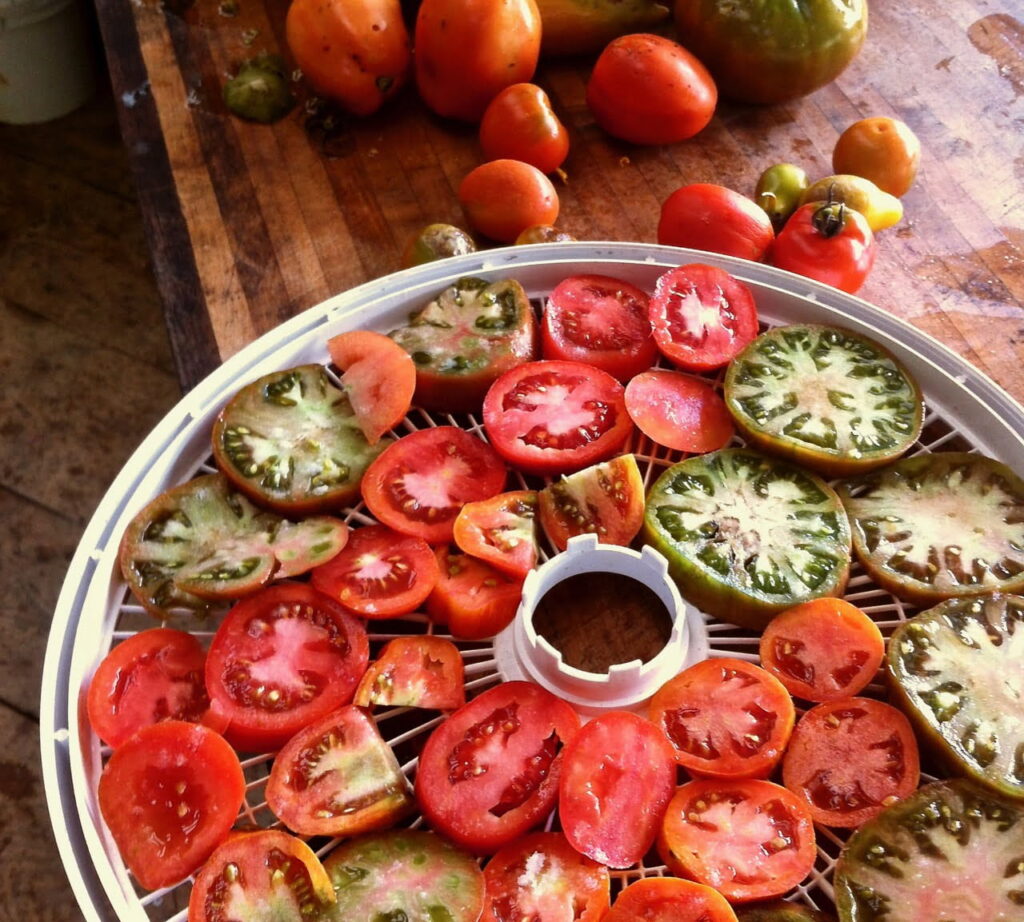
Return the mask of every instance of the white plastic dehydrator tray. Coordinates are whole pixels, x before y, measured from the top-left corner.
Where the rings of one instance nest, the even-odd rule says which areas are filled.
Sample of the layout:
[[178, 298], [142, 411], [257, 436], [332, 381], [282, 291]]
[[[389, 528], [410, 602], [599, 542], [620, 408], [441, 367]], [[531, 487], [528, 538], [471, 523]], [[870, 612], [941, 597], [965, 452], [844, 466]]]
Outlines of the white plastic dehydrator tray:
[[[583, 272], [616, 276], [649, 291], [664, 270], [693, 261], [719, 265], [752, 287], [763, 324], [814, 322], [846, 327], [881, 342], [905, 364], [920, 383], [926, 398], [925, 426], [911, 454], [936, 450], [976, 450], [1020, 469], [1024, 460], [1024, 409], [995, 384], [942, 345], [879, 308], [831, 288], [767, 266], [701, 252], [642, 244], [579, 242], [496, 249], [440, 261], [375, 280], [334, 297], [294, 317], [233, 356], [180, 401], [149, 434], [123, 468], [100, 503], [74, 556], [55, 611], [44, 667], [40, 727], [44, 779], [51, 819], [65, 868], [85, 917], [90, 920], [184, 920], [190, 882], [151, 894], [135, 887], [99, 815], [95, 788], [106, 754], [84, 717], [83, 688], [114, 641], [156, 624], [127, 594], [116, 563], [119, 540], [132, 516], [152, 497], [210, 467], [210, 428], [219, 409], [238, 388], [263, 374], [308, 362], [327, 362], [326, 339], [357, 327], [388, 331], [449, 284], [464, 276], [519, 279], [532, 298], [542, 299], [562, 278]], [[855, 565], [845, 597], [872, 616], [886, 634], [912, 611], [878, 587]], [[757, 660], [757, 637], [750, 632], [704, 617], [702, 637], [689, 636], [690, 649]], [[496, 656], [492, 642], [459, 642], [465, 661], [469, 693], [511, 677], [515, 658]], [[831, 895], [831, 873], [842, 839], [819, 827], [819, 858], [812, 876], [792, 896], [811, 905], [828, 905]], [[401, 756], [441, 719], [431, 711], [419, 723], [395, 709], [375, 714], [383, 733]], [[262, 805], [262, 789], [270, 758], [246, 759], [248, 820], [265, 825], [274, 819]], [[681, 457], [640, 438], [632, 446], [648, 486], [663, 468]], [[451, 422], [483, 433], [477, 417], [453, 418], [413, 411], [400, 432]], [[422, 616], [409, 616], [407, 634], [432, 629]], [[660, 872], [659, 868], [642, 866], [616, 875], [628, 879]], [[344, 515], [353, 525], [371, 521], [360, 506]], [[209, 638], [216, 622], [191, 623], [199, 636]], [[403, 769], [412, 775], [416, 759], [407, 757]], [[173, 626], [189, 629], [190, 622], [180, 618]], [[372, 633], [371, 642], [394, 634]]]

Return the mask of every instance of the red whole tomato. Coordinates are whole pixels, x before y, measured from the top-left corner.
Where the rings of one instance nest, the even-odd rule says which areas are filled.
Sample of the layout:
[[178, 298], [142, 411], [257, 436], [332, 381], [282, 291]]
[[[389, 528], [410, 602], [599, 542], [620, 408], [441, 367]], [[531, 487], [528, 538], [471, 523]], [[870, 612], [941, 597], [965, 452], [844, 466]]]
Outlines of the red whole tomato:
[[690, 881], [671, 877], [652, 877], [639, 880], [625, 888], [616, 900], [611, 910], [604, 918], [603, 922], [736, 922], [736, 916], [726, 899], [715, 890], [710, 887]]
[[523, 578], [537, 563], [539, 552], [536, 530], [537, 495], [535, 491], [524, 490], [503, 493], [489, 499], [466, 504], [458, 514], [454, 527], [454, 540], [460, 549], [471, 555], [487, 561], [500, 570], [514, 577]]
[[602, 275], [583, 275], [566, 278], [552, 290], [545, 305], [542, 323], [542, 356], [547, 359], [577, 361], [593, 365], [623, 382], [650, 367], [657, 358], [657, 349], [653, 340], [648, 312], [649, 299], [647, 293], [626, 282]]
[[366, 707], [372, 706], [411, 707], [444, 710], [454, 710], [465, 704], [464, 669], [462, 657], [458, 649], [451, 641], [432, 635], [397, 637], [388, 642], [367, 670], [354, 696], [353, 704]]
[[632, 432], [633, 426], [625, 407], [623, 386], [611, 376], [593, 367], [576, 362], [540, 361], [521, 365], [502, 375], [490, 388], [484, 400], [483, 417], [488, 437], [497, 452], [511, 464], [528, 473], [553, 475], [572, 472], [610, 457], [622, 447]]
[[553, 224], [558, 217], [560, 206], [558, 194], [548, 177], [536, 167], [521, 161], [508, 158], [488, 161], [469, 172], [460, 183], [458, 197], [469, 223], [476, 231], [499, 242], [512, 244], [527, 228], [542, 224]]
[[717, 100], [717, 92], [714, 82], [704, 65], [682, 46], [662, 36], [643, 33], [626, 34], [611, 41], [600, 54], [587, 85], [586, 95], [587, 103], [598, 124], [611, 135], [634, 144], [670, 144], [690, 138], [703, 129], [712, 118]]
[[440, 833], [476, 853], [493, 853], [532, 827], [551, 810], [558, 795], [563, 746], [572, 740], [579, 728], [579, 717], [571, 706], [532, 682], [510, 681], [491, 688], [455, 712], [430, 735], [420, 756], [414, 788], [424, 816]]
[[725, 365], [755, 339], [758, 333], [758, 315], [752, 293], [748, 287], [725, 271], [711, 265], [691, 264], [670, 270], [659, 277], [650, 305], [650, 316], [656, 343], [660, 351], [676, 365], [690, 371], [710, 371]]
[[230, 720], [225, 737], [242, 751], [278, 750], [298, 730], [349, 701], [368, 664], [369, 641], [363, 625], [338, 603], [306, 584], [280, 582], [234, 605], [215, 633], [206, 662], [206, 684], [213, 703]]
[[752, 200], [724, 186], [706, 183], [696, 183], [681, 187], [672, 193], [662, 204], [657, 233], [658, 243], [709, 251], [756, 261], [763, 260], [775, 237], [771, 221], [765, 211]]
[[703, 453], [723, 448], [734, 436], [734, 425], [724, 399], [703, 379], [664, 369], [652, 369], [635, 376], [626, 386], [625, 396], [627, 411], [638, 428], [658, 445], [690, 453]]
[[426, 609], [432, 619], [448, 626], [452, 636], [474, 640], [492, 637], [512, 622], [520, 603], [523, 580], [505, 574], [484, 561], [461, 552], [449, 546], [442, 546], [435, 551], [440, 570], [438, 582], [426, 603]]
[[480, 143], [487, 160], [508, 159], [526, 162], [544, 173], [552, 173], [561, 166], [569, 151], [569, 137], [565, 127], [554, 112], [547, 94], [537, 85], [530, 83], [518, 83], [505, 88], [494, 97], [483, 114], [479, 131]]

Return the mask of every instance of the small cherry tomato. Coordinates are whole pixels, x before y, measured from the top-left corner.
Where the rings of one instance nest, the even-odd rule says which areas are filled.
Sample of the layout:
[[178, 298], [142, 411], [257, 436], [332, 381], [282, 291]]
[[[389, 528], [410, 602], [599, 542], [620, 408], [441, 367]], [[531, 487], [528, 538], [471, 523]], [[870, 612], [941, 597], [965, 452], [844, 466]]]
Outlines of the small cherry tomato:
[[539, 224], [553, 224], [559, 214], [559, 200], [555, 188], [545, 174], [531, 164], [509, 159], [499, 159], [482, 164], [466, 175], [459, 187], [458, 196], [471, 226], [486, 236], [503, 243], [512, 243], [526, 228]]
[[775, 230], [779, 231], [799, 205], [801, 196], [809, 184], [808, 176], [802, 168], [790, 163], [779, 163], [768, 168], [760, 175], [755, 190], [755, 201], [769, 217]]
[[544, 90], [532, 83], [518, 83], [503, 89], [488, 105], [480, 124], [480, 143], [487, 160], [506, 158], [526, 162], [545, 173], [552, 173], [560, 167], [569, 152], [568, 132], [555, 113]]
[[427, 226], [418, 232], [407, 242], [402, 255], [401, 268], [406, 268], [453, 256], [463, 255], [476, 251], [476, 246], [471, 236], [461, 229], [453, 225], [442, 223], [435, 223]]
[[732, 190], [716, 184], [697, 183], [680, 187], [663, 202], [657, 233], [658, 243], [715, 252], [756, 261], [763, 259], [774, 238], [774, 231], [769, 217], [755, 202]]
[[834, 171], [839, 174], [853, 174], [869, 179], [882, 190], [894, 196], [901, 196], [907, 192], [915, 179], [921, 152], [919, 139], [903, 121], [883, 116], [861, 119], [852, 124], [842, 133], [833, 151], [832, 160]]

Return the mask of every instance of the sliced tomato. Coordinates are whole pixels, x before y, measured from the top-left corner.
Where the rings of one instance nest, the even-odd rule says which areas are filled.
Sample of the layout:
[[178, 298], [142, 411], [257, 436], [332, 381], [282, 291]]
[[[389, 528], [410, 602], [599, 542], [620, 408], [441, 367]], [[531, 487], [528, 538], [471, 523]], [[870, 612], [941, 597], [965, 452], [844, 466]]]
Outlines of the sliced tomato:
[[111, 754], [98, 783], [98, 799], [101, 812], [124, 861], [141, 886], [151, 890], [175, 884], [199, 868], [231, 830], [244, 799], [245, 779], [237, 755], [221, 736], [205, 726], [172, 720], [144, 727]]
[[524, 490], [503, 493], [489, 499], [465, 504], [455, 520], [453, 535], [456, 545], [465, 552], [488, 562], [503, 572], [522, 579], [536, 565], [539, 553], [535, 522], [537, 501], [537, 491]]
[[910, 722], [898, 709], [874, 699], [851, 697], [820, 704], [807, 712], [798, 723], [783, 761], [783, 784], [805, 801], [815, 821], [824, 825], [845, 828], [855, 828], [914, 791], [919, 783], [919, 756], [917, 743]]
[[521, 598], [523, 581], [503, 573], [484, 561], [460, 552], [449, 546], [442, 546], [435, 551], [440, 571], [437, 583], [426, 603], [426, 610], [434, 620], [446, 625], [454, 636], [466, 639], [483, 639], [495, 635], [514, 620]]
[[451, 541], [455, 517], [465, 503], [489, 498], [502, 491], [507, 475], [505, 465], [492, 447], [472, 434], [452, 425], [414, 431], [393, 444], [371, 466], [364, 479], [363, 489], [364, 501], [371, 512], [378, 520], [400, 532], [421, 538], [432, 545]]
[[604, 922], [736, 922], [736, 915], [724, 897], [712, 888], [695, 882], [670, 877], [658, 878], [652, 877], [639, 880], [625, 888], [617, 898], [610, 911], [604, 918]]
[[383, 618], [415, 611], [430, 593], [438, 577], [438, 568], [431, 548], [423, 539], [401, 534], [385, 526], [376, 525], [355, 529], [346, 548], [326, 564], [313, 570], [311, 576], [312, 585], [352, 611], [371, 619]]
[[541, 326], [543, 358], [583, 362], [601, 369], [624, 383], [633, 376], [650, 368], [658, 354], [653, 338], [648, 313], [649, 297], [644, 291], [622, 280], [600, 275], [583, 275], [566, 278], [552, 290], [545, 305]]
[[443, 710], [454, 710], [465, 704], [464, 671], [463, 661], [458, 648], [450, 641], [430, 634], [396, 638], [388, 642], [366, 672], [355, 693], [354, 704], [367, 707], [372, 705], [414, 707]]
[[206, 661], [206, 683], [211, 699], [230, 722], [225, 734], [235, 747], [245, 751], [278, 749], [300, 729], [350, 701], [367, 666], [369, 645], [365, 627], [339, 604], [307, 584], [282, 583], [266, 589], [234, 606], [216, 631]]
[[611, 376], [593, 367], [576, 362], [542, 361], [521, 365], [502, 375], [492, 386], [484, 399], [483, 418], [488, 437], [500, 456], [526, 473], [553, 475], [572, 472], [612, 456], [621, 448], [633, 430], [624, 402], [624, 388]]
[[707, 382], [699, 378], [670, 370], [654, 369], [637, 375], [626, 385], [625, 398], [627, 412], [640, 431], [661, 446], [689, 453], [705, 453], [725, 447], [735, 434], [732, 418], [721, 395]]
[[421, 754], [414, 788], [424, 816], [440, 833], [476, 853], [493, 853], [529, 829], [553, 808], [558, 792], [563, 747], [579, 730], [579, 717], [571, 706], [532, 682], [510, 681], [491, 688], [455, 712], [430, 735]]
[[747, 286], [720, 268], [702, 264], [689, 264], [670, 270], [658, 278], [650, 305], [650, 317], [655, 341], [659, 350], [676, 365], [689, 371], [708, 371], [725, 365], [756, 337], [758, 332], [758, 316], [753, 295]]
[[416, 384], [416, 368], [408, 353], [388, 336], [368, 330], [356, 330], [337, 335], [327, 340], [327, 347], [332, 361], [342, 370], [341, 385], [348, 397], [357, 422], [370, 445], [376, 445], [383, 435], [399, 423], [410, 410]]

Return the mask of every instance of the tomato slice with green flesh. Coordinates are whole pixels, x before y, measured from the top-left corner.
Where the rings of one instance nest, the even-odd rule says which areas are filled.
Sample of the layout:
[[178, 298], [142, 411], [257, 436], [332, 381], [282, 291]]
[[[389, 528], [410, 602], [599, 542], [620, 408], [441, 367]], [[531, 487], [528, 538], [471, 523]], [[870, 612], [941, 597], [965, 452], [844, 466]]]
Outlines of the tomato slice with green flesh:
[[758, 316], [753, 296], [749, 288], [722, 269], [705, 264], [689, 264], [670, 270], [658, 278], [650, 305], [650, 318], [656, 345], [663, 355], [681, 368], [692, 371], [708, 371], [723, 366], [737, 355], [758, 335]]
[[725, 379], [725, 401], [741, 433], [752, 447], [793, 460], [829, 477], [847, 476], [883, 465], [905, 453], [919, 437], [923, 418], [923, 399], [920, 389], [908, 371], [877, 342], [847, 330], [810, 324], [772, 328], [761, 335], [731, 363]]
[[519, 838], [495, 854], [485, 866], [486, 902], [480, 922], [508, 922], [526, 919], [532, 922], [599, 922], [609, 908], [610, 876], [607, 867], [582, 855], [559, 832], [537, 832]]
[[638, 428], [657, 444], [675, 450], [691, 453], [702, 453], [723, 448], [735, 435], [732, 419], [721, 396], [704, 380], [674, 371], [655, 369], [637, 375], [626, 385], [625, 398], [627, 411]]
[[975, 596], [992, 592], [1016, 592], [1024, 589], [1024, 481], [1006, 466], [995, 460], [968, 453], [936, 453], [904, 458], [887, 467], [841, 484], [838, 489], [852, 524], [854, 550], [867, 571], [878, 584], [900, 598], [918, 605], [930, 605], [952, 597]]
[[911, 725], [901, 711], [875, 699], [850, 697], [821, 704], [806, 712], [797, 724], [783, 761], [783, 784], [805, 801], [815, 822], [831, 827], [855, 828], [916, 789], [920, 776], [918, 747]]
[[539, 554], [535, 520], [537, 503], [537, 491], [522, 490], [503, 493], [489, 499], [465, 504], [455, 520], [453, 535], [456, 545], [466, 553], [486, 561], [498, 569], [515, 577], [525, 578], [526, 574], [536, 566]]
[[572, 472], [609, 458], [621, 448], [634, 429], [625, 407], [623, 386], [611, 376], [593, 367], [576, 362], [540, 361], [521, 365], [504, 374], [491, 386], [484, 400], [483, 411], [484, 426], [492, 445], [505, 460], [526, 473], [552, 475]]
[[460, 552], [450, 546], [441, 546], [434, 552], [441, 571], [438, 580], [426, 603], [426, 610], [434, 621], [447, 625], [452, 635], [459, 638], [475, 640], [492, 637], [513, 621], [521, 599], [523, 580], [511, 577], [483, 561]]
[[867, 686], [876, 675], [884, 657], [885, 641], [877, 625], [859, 609], [842, 599], [822, 598], [800, 604], [777, 615], [764, 630], [760, 642], [760, 655], [763, 667], [778, 679], [792, 695], [814, 702], [823, 702], [856, 695]]
[[111, 754], [98, 783], [98, 800], [101, 813], [119, 849], [122, 859], [142, 887], [152, 890], [177, 883], [199, 868], [229, 833], [244, 799], [245, 781], [237, 755], [221, 736], [203, 725], [171, 720], [141, 728]]
[[692, 881], [669, 877], [640, 879], [626, 887], [619, 895], [602, 922], [736, 922], [736, 916], [732, 908], [722, 895], [710, 887]]
[[451, 541], [455, 518], [465, 503], [489, 498], [502, 491], [507, 475], [505, 464], [490, 445], [468, 432], [453, 426], [441, 426], [410, 433], [388, 448], [370, 467], [363, 484], [364, 501], [371, 512], [380, 522], [402, 533], [421, 538], [432, 545]]
[[738, 903], [780, 896], [799, 884], [813, 869], [816, 853], [813, 823], [805, 803], [788, 789], [760, 779], [696, 780], [679, 787], [667, 810], [658, 844], [659, 852], [671, 872], [715, 888], [730, 902]]
[[389, 827], [413, 811], [415, 806], [410, 785], [400, 769], [397, 759], [368, 714], [356, 706], [348, 705], [303, 728], [290, 739], [275, 757], [265, 791], [268, 807], [289, 829], [302, 835], [348, 836]]
[[779, 899], [760, 905], [745, 907], [738, 910], [737, 915], [738, 922], [836, 922], [835, 916], [813, 908], [785, 900]]
[[217, 629], [206, 660], [206, 685], [213, 703], [230, 720], [224, 736], [242, 751], [275, 750], [284, 745], [298, 730], [350, 701], [367, 666], [369, 645], [364, 625], [337, 603], [305, 583], [283, 583], [268, 588], [234, 606]]
[[284, 920], [321, 919], [328, 917], [334, 902], [334, 894], [330, 879], [316, 854], [303, 841], [280, 830], [264, 829], [259, 831], [234, 834], [215, 851], [197, 876], [189, 899], [188, 922], [233, 922], [237, 920]]
[[864, 824], [847, 842], [835, 867], [834, 884], [839, 922], [1017, 922], [1024, 912], [1024, 805], [982, 790], [961, 779], [928, 784]]
[[532, 682], [509, 681], [487, 690], [448, 717], [429, 737], [420, 756], [415, 785], [416, 794], [425, 818], [435, 829], [458, 844], [478, 853], [493, 853], [535, 825], [553, 808], [558, 794], [563, 747], [579, 730], [579, 717], [571, 706]]
[[421, 922], [476, 922], [484, 902], [484, 877], [475, 858], [431, 832], [419, 829], [401, 829], [356, 837], [336, 847], [324, 861], [335, 890], [336, 908], [332, 917], [340, 922]]
[[383, 435], [399, 423], [407, 414], [411, 406], [416, 384], [415, 367], [408, 353], [390, 338], [382, 334], [366, 330], [356, 330], [333, 336], [326, 343], [332, 362], [342, 370], [341, 383], [360, 428], [371, 446], [377, 445]]
[[559, 819], [566, 838], [579, 853], [612, 868], [627, 868], [637, 864], [654, 844], [662, 817], [675, 789], [676, 771], [673, 749], [653, 724], [633, 713], [612, 711], [600, 715], [589, 721], [565, 747], [559, 793]]
[[340, 509], [358, 498], [360, 481], [368, 465], [384, 448], [384, 444], [369, 445], [346, 393], [334, 386], [321, 365], [305, 365], [267, 375], [241, 388], [219, 414], [213, 428], [213, 452], [218, 466], [238, 488], [258, 503], [284, 514], [304, 514]]
[[693, 775], [727, 778], [767, 777], [781, 759], [794, 725], [795, 709], [791, 698], [780, 682], [756, 665], [735, 658], [715, 658], [696, 663], [665, 683], [654, 695], [649, 706], [649, 718], [661, 730], [673, 747], [676, 761]]
[[465, 704], [464, 667], [460, 651], [451, 641], [431, 635], [394, 638], [384, 646], [363, 677], [353, 699], [354, 704], [366, 707], [373, 706], [413, 707], [442, 710], [454, 710]]
[[566, 278], [552, 290], [545, 305], [541, 326], [543, 359], [584, 362], [602, 370], [624, 383], [653, 365], [658, 354], [652, 335], [648, 313], [649, 297], [644, 291], [622, 280], [600, 275], [583, 275]]
[[850, 567], [850, 529], [837, 494], [819, 477], [790, 464], [743, 449], [726, 449], [688, 459], [666, 470], [648, 493], [643, 532], [646, 540], [666, 557], [683, 596], [707, 613], [754, 630], [761, 631], [775, 614], [810, 598], [842, 595]]
[[644, 490], [643, 481], [634, 454], [625, 454], [555, 480], [538, 493], [538, 511], [540, 523], [547, 537], [558, 550], [565, 550], [569, 539], [579, 534], [596, 534], [601, 543], [625, 546], [630, 544], [642, 526], [644, 509]]
[[205, 612], [213, 601], [236, 599], [255, 592], [273, 577], [299, 574], [332, 558], [348, 539], [348, 525], [337, 519], [321, 516], [294, 523], [286, 522], [276, 514], [257, 509], [244, 496], [234, 491], [222, 474], [200, 476], [161, 494], [135, 516], [122, 538], [119, 555], [121, 571], [134, 596], [153, 615], [167, 618], [171, 609], [182, 608]]
[[477, 412], [488, 388], [503, 372], [536, 357], [536, 320], [534, 311], [522, 286], [511, 278], [490, 283], [482, 279], [467, 277], [458, 280], [430, 302], [404, 326], [390, 332], [390, 336], [411, 356], [416, 368], [415, 404], [428, 409], [443, 412]]
[[401, 534], [385, 526], [375, 525], [354, 529], [346, 547], [326, 564], [314, 569], [310, 576], [314, 587], [351, 610], [369, 619], [379, 619], [415, 611], [430, 593], [438, 577], [438, 568], [431, 548], [423, 539]]

